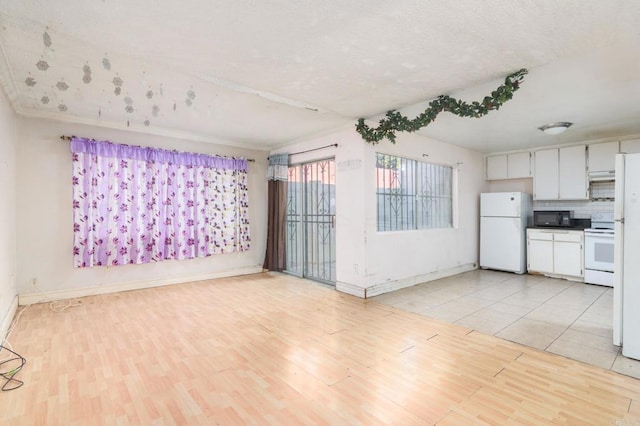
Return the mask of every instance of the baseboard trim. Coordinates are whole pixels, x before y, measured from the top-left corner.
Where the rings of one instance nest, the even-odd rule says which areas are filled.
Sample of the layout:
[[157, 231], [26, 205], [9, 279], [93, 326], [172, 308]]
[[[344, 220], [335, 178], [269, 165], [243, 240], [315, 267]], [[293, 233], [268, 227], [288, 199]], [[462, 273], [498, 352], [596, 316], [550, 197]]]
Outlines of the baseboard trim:
[[366, 289], [355, 285], [343, 282], [336, 282], [336, 290], [341, 292], [362, 298], [366, 298]]
[[7, 334], [17, 311], [18, 305], [18, 296], [16, 295], [13, 299], [11, 304], [7, 312], [0, 325], [0, 335], [1, 337], [0, 342], [4, 343], [7, 337]]
[[368, 298], [415, 285], [421, 283], [427, 282], [455, 275], [477, 269], [477, 263], [470, 263], [451, 268], [432, 272], [415, 276], [373, 285], [364, 289], [364, 298]]
[[184, 283], [252, 274], [263, 272], [263, 267], [260, 265], [228, 270], [214, 273], [184, 276], [153, 280], [135, 281], [75, 289], [69, 289], [38, 293], [22, 294], [18, 296], [18, 305], [24, 305], [89, 296], [150, 288]]

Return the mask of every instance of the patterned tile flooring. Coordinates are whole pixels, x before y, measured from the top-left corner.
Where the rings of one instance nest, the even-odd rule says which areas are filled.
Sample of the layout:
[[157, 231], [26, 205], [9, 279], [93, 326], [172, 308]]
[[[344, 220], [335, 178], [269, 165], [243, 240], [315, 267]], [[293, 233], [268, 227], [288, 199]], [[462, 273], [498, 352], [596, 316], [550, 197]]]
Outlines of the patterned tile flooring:
[[457, 324], [482, 332], [634, 377], [640, 378], [640, 362], [623, 356], [619, 347], [612, 344], [612, 321], [613, 289], [606, 287], [532, 275], [521, 275], [479, 269], [454, 276], [421, 284], [375, 297], [371, 300], [450, 323]]

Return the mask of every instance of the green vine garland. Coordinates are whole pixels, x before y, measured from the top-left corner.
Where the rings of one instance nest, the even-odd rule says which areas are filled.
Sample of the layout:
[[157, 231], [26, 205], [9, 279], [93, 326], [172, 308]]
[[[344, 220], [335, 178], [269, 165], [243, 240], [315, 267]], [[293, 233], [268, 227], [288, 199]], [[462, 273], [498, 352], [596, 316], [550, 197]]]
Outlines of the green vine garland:
[[377, 128], [372, 128], [365, 124], [364, 118], [359, 118], [356, 128], [364, 140], [375, 145], [385, 138], [395, 144], [396, 136], [395, 132], [414, 132], [433, 122], [438, 114], [443, 111], [447, 111], [462, 117], [471, 117], [478, 118], [485, 115], [492, 110], [498, 110], [504, 103], [512, 98], [514, 92], [518, 90], [528, 69], [522, 69], [507, 76], [504, 84], [500, 86], [481, 102], [475, 101], [470, 104], [443, 94], [430, 102], [427, 109], [412, 120], [404, 116], [396, 110], [391, 110], [386, 113], [386, 118], [381, 119]]

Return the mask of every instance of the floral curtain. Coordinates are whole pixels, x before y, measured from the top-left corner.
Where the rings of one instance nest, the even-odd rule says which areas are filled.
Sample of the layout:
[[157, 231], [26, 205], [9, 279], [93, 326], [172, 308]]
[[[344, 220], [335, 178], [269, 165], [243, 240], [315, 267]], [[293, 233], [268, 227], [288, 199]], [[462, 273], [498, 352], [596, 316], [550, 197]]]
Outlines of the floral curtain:
[[250, 249], [250, 238], [248, 214], [247, 160], [116, 144], [73, 137], [71, 143], [73, 170], [74, 266], [79, 267], [144, 263], [169, 259], [187, 259], [237, 251], [242, 252]]

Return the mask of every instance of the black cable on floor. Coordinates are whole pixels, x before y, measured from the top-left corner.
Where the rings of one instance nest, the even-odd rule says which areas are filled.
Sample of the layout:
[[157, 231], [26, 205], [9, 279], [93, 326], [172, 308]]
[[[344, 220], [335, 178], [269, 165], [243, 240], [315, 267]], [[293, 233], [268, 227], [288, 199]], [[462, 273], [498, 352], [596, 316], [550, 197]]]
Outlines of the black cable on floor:
[[[15, 355], [15, 357], [11, 357], [0, 362], [0, 376], [6, 380], [0, 389], [3, 391], [7, 391], [14, 390], [22, 386], [24, 382], [14, 378], [14, 377], [22, 368], [26, 363], [26, 359], [12, 350], [0, 344], [0, 353], [5, 350]], [[17, 361], [17, 366], [13, 367], [10, 363], [14, 362]], [[12, 368], [7, 371], [3, 371], [3, 368]]]

